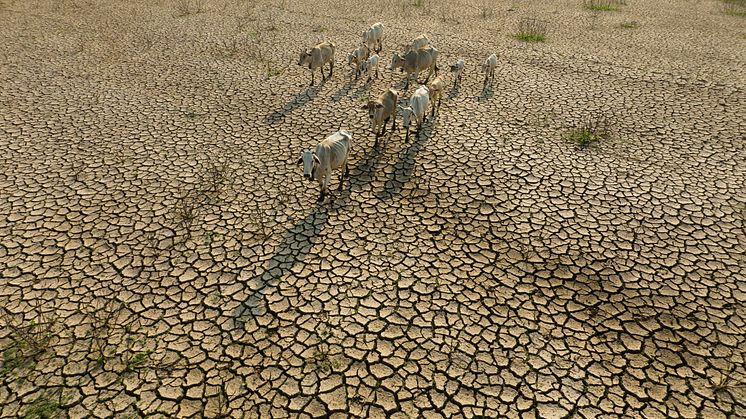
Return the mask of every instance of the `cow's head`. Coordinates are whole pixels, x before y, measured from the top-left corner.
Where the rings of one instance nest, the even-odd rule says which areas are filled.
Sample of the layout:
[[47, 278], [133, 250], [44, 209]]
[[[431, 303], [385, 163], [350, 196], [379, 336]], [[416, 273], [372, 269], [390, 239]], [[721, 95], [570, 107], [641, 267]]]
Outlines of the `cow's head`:
[[298, 65], [303, 65], [307, 63], [310, 64], [311, 53], [311, 49], [305, 50], [306, 49], [301, 49], [299, 56]]
[[320, 161], [316, 155], [311, 150], [307, 150], [302, 152], [297, 162], [298, 165], [303, 165], [303, 177], [309, 180], [313, 180], [317, 169], [318, 165], [320, 165]]
[[399, 53], [395, 52], [393, 52], [392, 59], [390, 64], [387, 68], [391, 70], [398, 68], [402, 68], [404, 64], [404, 59]]

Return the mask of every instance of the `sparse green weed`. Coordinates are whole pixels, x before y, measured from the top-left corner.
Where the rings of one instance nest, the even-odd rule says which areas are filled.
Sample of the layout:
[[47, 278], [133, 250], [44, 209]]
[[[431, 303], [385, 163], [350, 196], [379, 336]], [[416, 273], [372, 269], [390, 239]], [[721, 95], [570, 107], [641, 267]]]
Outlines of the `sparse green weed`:
[[545, 42], [547, 35], [547, 22], [533, 18], [525, 18], [519, 21], [517, 33], [513, 35], [514, 38], [520, 41], [532, 43], [541, 42]]
[[564, 138], [575, 143], [582, 149], [584, 149], [601, 140], [610, 137], [609, 125], [606, 119], [597, 115], [590, 115], [578, 125], [563, 135]]

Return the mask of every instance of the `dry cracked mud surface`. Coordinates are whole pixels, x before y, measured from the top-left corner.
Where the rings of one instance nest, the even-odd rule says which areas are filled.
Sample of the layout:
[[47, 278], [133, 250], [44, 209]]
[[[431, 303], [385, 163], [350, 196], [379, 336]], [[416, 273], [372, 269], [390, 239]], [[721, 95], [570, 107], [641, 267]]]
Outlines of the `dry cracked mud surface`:
[[[630, 0], [613, 12], [590, 12], [578, 1], [284, 1], [1, 0], [0, 15], [0, 417], [464, 417], [707, 418], [746, 417], [746, 89], [746, 19], [723, 13], [721, 1]], [[462, 85], [448, 91], [438, 115], [407, 143], [400, 127], [376, 147], [361, 103], [391, 86], [402, 87], [402, 74], [382, 69], [382, 79], [352, 81], [344, 56], [357, 45], [361, 30], [379, 20], [387, 26], [381, 66], [389, 64], [392, 50], [425, 31], [441, 53], [441, 70], [461, 56], [468, 62]], [[341, 126], [354, 134], [350, 177], [332, 199], [317, 205], [318, 186], [302, 179], [296, 156]], [[308, 89], [309, 71], [296, 66], [298, 51], [326, 38], [337, 43], [337, 65], [330, 81]], [[588, 117], [606, 119], [610, 135], [582, 149], [565, 134]], [[547, 21], [547, 42], [526, 44], [511, 37], [524, 17]], [[483, 90], [478, 64], [493, 51], [500, 57], [495, 84]]]

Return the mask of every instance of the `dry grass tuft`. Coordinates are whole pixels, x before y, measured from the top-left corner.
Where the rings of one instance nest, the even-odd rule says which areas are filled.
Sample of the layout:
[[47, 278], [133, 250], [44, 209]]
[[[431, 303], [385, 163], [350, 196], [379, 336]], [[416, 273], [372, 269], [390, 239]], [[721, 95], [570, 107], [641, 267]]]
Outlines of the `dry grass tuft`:
[[535, 18], [525, 18], [520, 20], [518, 24], [517, 33], [512, 36], [516, 39], [525, 42], [529, 42], [533, 43], [538, 42], [545, 42], [547, 35], [548, 25], [546, 21], [539, 20]]

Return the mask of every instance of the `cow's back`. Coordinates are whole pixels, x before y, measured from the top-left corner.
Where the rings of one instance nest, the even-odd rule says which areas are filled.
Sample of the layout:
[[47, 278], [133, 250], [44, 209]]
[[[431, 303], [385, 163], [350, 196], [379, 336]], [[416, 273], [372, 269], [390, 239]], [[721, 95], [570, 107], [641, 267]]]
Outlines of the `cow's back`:
[[[332, 134], [318, 144], [316, 148], [316, 154], [322, 165], [328, 167], [328, 169], [333, 170], [342, 165], [348, 155], [350, 148], [350, 139], [351, 135], [345, 131], [342, 131]], [[328, 161], [328, 166], [325, 165]]]

